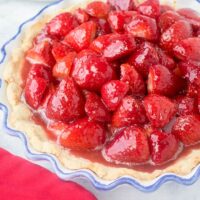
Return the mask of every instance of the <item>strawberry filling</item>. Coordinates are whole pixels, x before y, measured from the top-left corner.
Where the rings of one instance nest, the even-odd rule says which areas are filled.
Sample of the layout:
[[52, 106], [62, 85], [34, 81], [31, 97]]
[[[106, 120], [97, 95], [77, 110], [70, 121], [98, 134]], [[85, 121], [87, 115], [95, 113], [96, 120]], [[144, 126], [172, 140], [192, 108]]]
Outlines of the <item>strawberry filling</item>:
[[190, 9], [183, 9], [176, 11], [169, 6], [161, 5], [158, 0], [147, 0], [137, 5], [131, 0], [108, 0], [108, 2], [95, 1], [87, 5], [85, 9], [80, 8], [71, 13], [61, 13], [49, 21], [33, 41], [33, 46], [25, 53], [25, 63], [23, 71], [28, 72], [24, 76], [24, 89], [23, 98], [32, 111], [35, 118], [39, 118], [36, 122], [43, 126], [48, 133], [52, 133], [49, 138], [53, 140], [63, 147], [73, 151], [78, 151], [92, 155], [114, 165], [122, 165], [128, 167], [138, 165], [142, 166], [148, 163], [154, 167], [176, 159], [190, 146], [200, 143], [200, 39], [199, 35], [200, 29], [200, 14]]

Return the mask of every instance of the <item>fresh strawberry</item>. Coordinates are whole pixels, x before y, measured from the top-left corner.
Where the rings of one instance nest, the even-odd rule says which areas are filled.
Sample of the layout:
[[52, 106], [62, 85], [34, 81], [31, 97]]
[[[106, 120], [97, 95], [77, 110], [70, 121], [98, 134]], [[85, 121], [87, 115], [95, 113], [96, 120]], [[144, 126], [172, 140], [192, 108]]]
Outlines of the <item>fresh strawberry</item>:
[[110, 10], [110, 5], [101, 1], [95, 1], [90, 3], [89, 3], [86, 8], [86, 12], [91, 16], [99, 18], [105, 18], [107, 17]]
[[68, 45], [78, 52], [88, 47], [93, 40], [96, 34], [96, 29], [97, 27], [95, 22], [91, 21], [87, 22], [86, 22], [80, 25], [68, 33], [64, 39], [63, 43], [67, 44]]
[[106, 131], [103, 126], [102, 126], [96, 122], [89, 121], [88, 118], [82, 118], [84, 119], [80, 119], [73, 123], [68, 125], [68, 127], [66, 131], [62, 133], [59, 139], [59, 143], [63, 146], [70, 149], [77, 150], [85, 151], [90, 150], [95, 150], [102, 146], [104, 144], [106, 137]]
[[90, 17], [90, 21], [92, 21], [96, 23], [97, 27], [96, 35], [97, 37], [103, 35], [109, 34], [111, 33], [111, 29], [109, 24], [107, 20], [105, 19], [92, 17], [91, 19]]
[[151, 153], [151, 158], [154, 164], [161, 164], [171, 159], [175, 158], [175, 154], [176, 154], [179, 148], [179, 143], [175, 136], [172, 134], [168, 134], [164, 132], [158, 131], [154, 131], [154, 132], [150, 134], [149, 141]]
[[51, 97], [48, 102], [46, 110], [46, 114], [48, 118], [65, 122], [71, 121], [76, 119], [84, 115], [84, 98], [81, 92], [77, 86], [71, 78], [67, 78], [69, 79], [63, 79], [60, 83], [54, 94]]
[[161, 32], [163, 32], [173, 25], [175, 22], [183, 19], [184, 18], [175, 11], [170, 10], [168, 11], [167, 11], [160, 15], [159, 19], [158, 20], [158, 25], [161, 30]]
[[176, 68], [176, 66], [175, 62], [172, 57], [169, 56], [165, 51], [158, 47], [156, 47], [157, 53], [158, 53], [159, 61], [160, 64], [165, 66], [166, 67], [170, 70], [172, 70]]
[[46, 90], [48, 86], [48, 81], [43, 78], [37, 77], [32, 78], [34, 79], [28, 79], [26, 83], [24, 96], [27, 104], [31, 107], [35, 109], [36, 109], [40, 106], [42, 99], [44, 96]]
[[72, 30], [77, 26], [78, 26], [78, 23], [76, 19], [71, 13], [67, 12], [63, 13], [62, 13], [53, 18], [47, 25], [47, 31], [49, 35], [53, 38], [57, 39], [61, 39], [63, 38]]
[[119, 133], [108, 143], [103, 151], [103, 155], [106, 160], [117, 164], [120, 163], [125, 164], [130, 163], [128, 164], [141, 163], [148, 161], [150, 157], [150, 154], [148, 142], [147, 138], [145, 134], [141, 128], [134, 126], [130, 126]]
[[80, 8], [79, 8], [75, 10], [74, 14], [76, 18], [79, 23], [80, 24], [81, 24], [88, 21], [89, 20], [89, 16], [86, 12], [86, 11]]
[[47, 28], [45, 28], [47, 27], [43, 28], [41, 32], [37, 34], [33, 40], [33, 45], [36, 45], [44, 41], [48, 41], [50, 43], [54, 42], [53, 41], [50, 37], [47, 32]]
[[200, 62], [188, 61], [186, 62], [180, 62], [178, 66], [181, 73], [183, 77], [189, 81], [190, 83], [195, 84], [198, 86], [200, 86], [200, 78], [199, 80], [200, 74]]
[[175, 136], [179, 138], [179, 140], [183, 142], [185, 146], [186, 145], [191, 145], [196, 143], [200, 141], [200, 119], [199, 115], [189, 115], [185, 116], [178, 117], [172, 131], [173, 134], [175, 134]]
[[177, 114], [182, 116], [186, 115], [195, 114], [193, 113], [198, 113], [197, 103], [195, 99], [195, 98], [184, 96], [178, 96], [176, 99], [178, 111], [177, 110]]
[[121, 103], [117, 109], [113, 114], [112, 119], [112, 127], [126, 127], [135, 124], [143, 124], [147, 122], [148, 122], [146, 115], [146, 113], [143, 105], [141, 101], [136, 99], [131, 96], [127, 96], [123, 98]]
[[108, 3], [117, 10], [121, 10], [126, 11], [133, 10], [134, 8], [134, 1], [132, 0], [108, 0]]
[[199, 91], [197, 99], [198, 107], [199, 115], [200, 113], [200, 89]]
[[133, 11], [111, 11], [108, 16], [108, 21], [110, 25], [111, 29], [112, 27], [113, 32], [123, 33], [124, 31], [124, 25], [130, 22], [133, 16], [137, 14], [137, 12]]
[[162, 65], [154, 65], [150, 67], [148, 79], [148, 89], [149, 93], [159, 94], [162, 95], [169, 96], [173, 96], [177, 94], [183, 88], [184, 84], [184, 81], [178, 76], [174, 74], [176, 73], [171, 72], [169, 69]]
[[50, 67], [51, 67], [55, 64], [55, 60], [51, 52], [52, 50], [52, 46], [50, 42], [46, 40], [42, 41], [42, 42], [35, 45], [30, 49], [27, 52], [25, 57], [28, 62], [32, 64], [41, 64], [46, 65]]
[[159, 0], [145, 0], [143, 3], [139, 4], [138, 8], [137, 6], [137, 11], [143, 15], [153, 18], [157, 18], [160, 14], [160, 5]]
[[181, 9], [180, 9], [177, 11], [180, 15], [184, 17], [191, 23], [193, 27], [197, 29], [200, 28], [200, 14], [196, 11], [192, 9], [188, 8], [183, 8]]
[[103, 103], [101, 99], [97, 94], [89, 92], [86, 96], [85, 111], [88, 116], [90, 120], [94, 121], [105, 122], [109, 122], [111, 119], [111, 115]]
[[58, 61], [64, 58], [67, 54], [68, 53], [72, 51], [72, 49], [71, 49], [67, 46], [59, 42], [55, 41], [54, 40], [52, 47], [52, 53], [56, 61]]
[[92, 90], [99, 90], [103, 84], [112, 79], [113, 75], [113, 70], [106, 60], [102, 57], [91, 51], [87, 50], [86, 50], [79, 53], [76, 58], [72, 69], [72, 76], [81, 88]]
[[70, 52], [66, 54], [66, 56], [59, 60], [53, 68], [53, 76], [57, 78], [64, 78], [68, 77], [71, 71], [72, 66], [75, 58], [76, 56], [76, 52]]
[[188, 60], [199, 61], [200, 63], [200, 50], [199, 52], [200, 46], [200, 38], [196, 37], [192, 37], [194, 38], [188, 38], [181, 41], [174, 46], [173, 51], [176, 57], [182, 60]]
[[120, 68], [121, 68], [121, 76], [120, 80], [126, 83], [129, 87], [130, 93], [135, 96], [142, 97], [145, 95], [146, 91], [146, 86], [145, 82], [140, 74], [136, 71], [134, 67], [128, 64], [122, 64]]
[[103, 85], [101, 89], [101, 95], [104, 102], [108, 109], [112, 111], [116, 110], [121, 101], [128, 91], [129, 90], [128, 86], [124, 82], [117, 80], [112, 80]]
[[32, 65], [31, 65], [28, 75], [27, 80], [29, 79], [33, 79], [39, 77], [37, 78], [42, 78], [44, 79], [48, 81], [46, 82], [50, 82], [52, 78], [51, 69], [45, 65], [39, 64], [34, 64]]
[[175, 115], [176, 111], [176, 105], [168, 98], [164, 96], [157, 95], [153, 94], [155, 95], [148, 95], [144, 100], [144, 105], [146, 112], [147, 116], [154, 127], [164, 127], [172, 118]]
[[112, 61], [123, 57], [129, 54], [135, 50], [136, 46], [134, 38], [131, 35], [127, 34], [121, 34], [123, 35], [117, 34], [111, 34], [107, 35], [101, 36], [94, 40], [92, 44], [91, 43], [91, 48], [99, 53], [102, 53], [105, 58], [110, 61]]
[[146, 16], [140, 15], [139, 14], [134, 16], [133, 17], [132, 19], [129, 23], [124, 26], [126, 31], [131, 34], [135, 37], [137, 37], [145, 39], [150, 41], [154, 41], [158, 39], [158, 32], [157, 25], [155, 19]]
[[171, 52], [172, 51], [174, 46], [178, 44], [179, 44], [180, 41], [187, 38], [192, 37], [193, 33], [192, 27], [191, 27], [190, 23], [184, 20], [181, 20], [177, 21], [173, 24], [166, 30], [162, 33], [160, 40], [160, 44], [163, 48], [169, 52]]
[[166, 12], [171, 10], [172, 11], [175, 9], [168, 5], [160, 5], [160, 13], [162, 14]]
[[129, 59], [129, 63], [134, 66], [139, 73], [145, 78], [147, 78], [149, 72], [149, 68], [150, 66], [155, 64], [159, 64], [159, 58], [156, 50], [153, 44], [152, 44], [148, 42], [143, 42], [140, 46], [135, 53], [133, 53], [131, 57]]

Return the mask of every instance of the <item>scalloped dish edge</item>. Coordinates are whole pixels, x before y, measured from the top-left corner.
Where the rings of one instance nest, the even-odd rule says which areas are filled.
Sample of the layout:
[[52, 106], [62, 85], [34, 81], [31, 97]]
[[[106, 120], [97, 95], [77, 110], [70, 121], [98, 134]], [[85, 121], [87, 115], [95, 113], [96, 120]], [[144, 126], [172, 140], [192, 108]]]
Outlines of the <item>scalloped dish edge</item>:
[[[46, 22], [56, 14], [60, 13], [64, 11], [72, 11], [76, 6], [70, 8], [61, 10], [52, 15], [47, 15], [43, 16], [35, 23], [29, 27], [21, 33], [20, 41], [20, 45], [16, 48], [9, 54], [9, 58], [7, 62], [3, 64], [4, 66], [3, 79], [6, 84], [6, 96], [9, 103], [10, 108], [9, 113], [9, 126], [14, 129], [23, 132], [27, 137], [31, 147], [36, 151], [49, 154], [53, 154], [57, 158], [64, 168], [72, 170], [83, 169], [88, 169], [95, 173], [99, 177], [104, 180], [112, 181], [117, 179], [123, 176], [129, 176], [134, 178], [142, 183], [152, 181], [162, 175], [164, 175], [167, 173], [173, 173], [179, 176], [187, 176], [200, 162], [200, 149], [192, 150], [190, 154], [180, 158], [173, 164], [162, 170], [155, 170], [149, 173], [126, 168], [118, 167], [111, 167], [82, 158], [74, 157], [76, 156], [71, 155], [69, 151], [56, 144], [55, 142], [50, 141], [47, 137], [44, 129], [40, 125], [36, 125], [34, 121], [31, 120], [31, 111], [27, 105], [21, 101], [22, 88], [20, 86], [22, 82], [21, 71], [23, 64], [24, 55], [27, 49], [31, 48], [33, 37], [39, 32]], [[78, 6], [83, 7], [86, 3]]]

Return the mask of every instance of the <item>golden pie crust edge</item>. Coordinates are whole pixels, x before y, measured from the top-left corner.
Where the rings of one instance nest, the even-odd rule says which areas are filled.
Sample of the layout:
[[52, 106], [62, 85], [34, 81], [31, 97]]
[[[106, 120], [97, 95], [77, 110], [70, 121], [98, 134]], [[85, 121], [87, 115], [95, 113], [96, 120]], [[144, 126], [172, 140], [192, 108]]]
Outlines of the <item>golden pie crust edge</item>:
[[[88, 169], [95, 173], [99, 177], [104, 180], [108, 180], [112, 181], [120, 177], [125, 176], [129, 176], [134, 178], [143, 183], [147, 183], [158, 177], [167, 173], [173, 173], [177, 175], [184, 176], [189, 174], [200, 162], [200, 149], [196, 149], [192, 150], [189, 154], [181, 157], [177, 159], [175, 163], [161, 170], [159, 169], [149, 172], [137, 171], [137, 170], [119, 167], [111, 167], [95, 162], [82, 158], [76, 157], [70, 154], [69, 150], [63, 148], [54, 142], [50, 141], [46, 135], [45, 130], [41, 126], [36, 124], [31, 118], [32, 112], [26, 104], [22, 100], [21, 102], [21, 97], [23, 90], [20, 86], [23, 82], [22, 79], [21, 72], [23, 65], [23, 61], [25, 52], [32, 46], [32, 40], [41, 30], [44, 25], [53, 17], [57, 14], [66, 11], [72, 11], [76, 7], [70, 8], [61, 10], [53, 14], [47, 15], [42, 16], [36, 23], [24, 29], [21, 34], [19, 39], [19, 44], [12, 49], [11, 53], [9, 53], [7, 60], [3, 65], [3, 73], [2, 77], [5, 82], [5, 94], [1, 94], [6, 96], [7, 105], [9, 105], [9, 113], [8, 117], [9, 127], [22, 132], [25, 134], [32, 149], [36, 150], [35, 151], [54, 155], [65, 169], [76, 170], [84, 169]], [[84, 7], [85, 3], [78, 6], [79, 7]]]

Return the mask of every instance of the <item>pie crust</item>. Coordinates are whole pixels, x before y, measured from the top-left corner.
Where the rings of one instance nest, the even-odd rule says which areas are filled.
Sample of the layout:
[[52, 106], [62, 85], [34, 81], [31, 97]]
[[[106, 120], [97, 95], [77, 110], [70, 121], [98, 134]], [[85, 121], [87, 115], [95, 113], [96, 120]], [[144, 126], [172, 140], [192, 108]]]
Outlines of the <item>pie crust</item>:
[[[45, 24], [48, 21], [57, 14], [66, 11], [71, 11], [75, 8], [70, 8], [61, 10], [57, 13], [49, 15], [42, 16], [36, 23], [25, 29], [23, 31], [19, 40], [20, 41], [18, 46], [12, 49], [12, 51], [9, 55], [8, 60], [4, 65], [3, 80], [5, 80], [6, 94], [7, 99], [9, 106], [9, 116], [8, 118], [10, 127], [16, 130], [23, 132], [26, 136], [32, 149], [42, 153], [53, 154], [59, 161], [65, 169], [69, 169], [73, 170], [80, 169], [89, 169], [95, 173], [96, 175], [104, 180], [114, 180], [122, 176], [130, 176], [135, 178], [141, 182], [145, 183], [151, 181], [161, 175], [168, 173], [174, 173], [181, 176], [188, 175], [200, 162], [200, 149], [194, 149], [187, 155], [182, 156], [176, 160], [176, 162], [169, 166], [164, 169], [156, 169], [152, 172], [145, 172], [127, 168], [123, 167], [114, 167], [106, 166], [100, 163], [94, 162], [83, 158], [77, 157], [70, 154], [69, 150], [63, 148], [54, 142], [49, 140], [42, 126], [36, 124], [31, 118], [31, 111], [28, 106], [21, 99], [22, 92], [23, 90], [21, 86], [23, 80], [20, 72], [21, 72], [23, 65], [23, 61], [25, 52], [32, 46], [32, 40]], [[83, 5], [79, 5], [79, 7], [84, 7], [85, 3]]]

